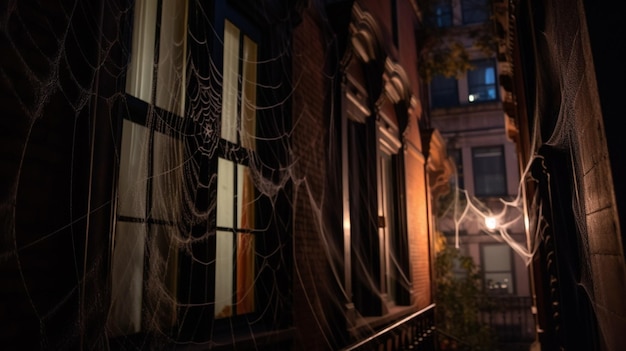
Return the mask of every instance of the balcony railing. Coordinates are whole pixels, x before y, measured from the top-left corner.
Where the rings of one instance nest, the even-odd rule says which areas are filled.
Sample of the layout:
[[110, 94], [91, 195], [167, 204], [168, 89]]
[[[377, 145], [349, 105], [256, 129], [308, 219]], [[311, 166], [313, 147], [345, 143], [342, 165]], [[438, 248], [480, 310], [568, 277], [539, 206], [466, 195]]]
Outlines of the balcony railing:
[[531, 310], [532, 303], [530, 297], [510, 296], [506, 295], [500, 296], [497, 295], [490, 297], [492, 303], [490, 307], [483, 309], [481, 317], [483, 322], [493, 330], [497, 336], [499, 343], [529, 343], [535, 338], [535, 322]]
[[435, 330], [434, 317], [434, 311], [435, 305], [433, 304], [425, 308], [412, 314], [378, 331], [374, 334], [342, 350], [345, 351], [400, 351], [409, 350], [426, 351], [435, 350], [434, 339]]

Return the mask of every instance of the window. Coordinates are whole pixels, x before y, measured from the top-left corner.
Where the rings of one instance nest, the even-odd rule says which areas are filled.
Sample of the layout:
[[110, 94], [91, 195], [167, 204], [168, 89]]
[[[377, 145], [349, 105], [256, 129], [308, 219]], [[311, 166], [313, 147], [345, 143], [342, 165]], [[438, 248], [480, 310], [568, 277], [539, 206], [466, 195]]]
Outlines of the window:
[[432, 104], [433, 108], [457, 106], [459, 104], [458, 93], [457, 80], [453, 77], [446, 77], [439, 75], [432, 78], [430, 86], [431, 88], [431, 96]]
[[503, 150], [503, 146], [490, 146], [486, 147], [477, 147], [472, 149], [474, 177], [475, 195], [480, 197], [493, 196], [499, 196], [506, 195], [506, 176]]
[[440, 28], [449, 27], [453, 25], [452, 7], [451, 0], [440, 0], [435, 2], [432, 6], [433, 6], [433, 25]]
[[490, 7], [491, 1], [489, 0], [463, 0], [461, 1], [463, 20], [463, 24], [467, 24], [482, 23], [488, 20], [490, 16], [491, 11]]
[[[395, 302], [397, 280], [399, 267], [396, 258], [395, 250], [397, 245], [399, 233], [399, 228], [397, 222], [398, 211], [397, 200], [397, 175], [395, 169], [395, 158], [401, 143], [394, 138], [381, 132], [379, 137], [378, 148], [379, 146], [377, 168], [378, 209], [379, 245], [380, 245], [381, 267], [380, 272], [381, 280], [380, 284], [382, 293], [386, 295], [389, 302]], [[387, 128], [380, 126], [380, 131]]]
[[[159, 2], [138, 1], [135, 6], [132, 48], [126, 83], [128, 108], [123, 120], [119, 175], [117, 220], [112, 263], [112, 305], [109, 326], [115, 336], [143, 332], [147, 318], [161, 320], [159, 326], [170, 327], [176, 320], [177, 265], [178, 253], [173, 241], [183, 235], [184, 226], [180, 225], [182, 207], [184, 148], [183, 132], [167, 128], [183, 123], [154, 123], [154, 120], [184, 119], [187, 9], [186, 2], [163, 0]], [[255, 312], [255, 279], [255, 193], [250, 163], [256, 149], [256, 124], [257, 44], [226, 19], [224, 29], [222, 112], [220, 121], [221, 145], [216, 164], [217, 188], [215, 275], [215, 316], [219, 318]], [[146, 290], [145, 285], [157, 281], [165, 287], [166, 296], [154, 296], [157, 289]], [[146, 316], [144, 311], [154, 312], [156, 316]]]
[[467, 72], [468, 88], [468, 102], [473, 103], [483, 101], [491, 101], [497, 99], [496, 70], [493, 60], [481, 60], [479, 61], [473, 61], [472, 64], [473, 68]]
[[[164, 0], [157, 2], [139, 1], [135, 3], [131, 58], [127, 74], [126, 86], [128, 109], [123, 117], [118, 182], [118, 203], [111, 265], [112, 293], [111, 309], [107, 326], [113, 335], [126, 335], [141, 332], [148, 323], [160, 327], [171, 327], [176, 321], [177, 251], [173, 242], [180, 235], [180, 227], [177, 221], [181, 218], [183, 178], [181, 164], [184, 158], [184, 148], [178, 132], [164, 127], [148, 127], [154, 119], [181, 119], [184, 107], [184, 69], [186, 53], [186, 21], [187, 5], [185, 1]], [[147, 289], [147, 284], [159, 284], [163, 289]], [[158, 36], [159, 50], [155, 50], [155, 40]], [[158, 69], [153, 70], [154, 62], [158, 62]], [[149, 104], [156, 105], [155, 109], [148, 108]]]
[[482, 263], [482, 270], [484, 274], [484, 282], [488, 293], [497, 294], [511, 294], [514, 292], [512, 267], [512, 256], [510, 247], [506, 244], [486, 244], [481, 246]]
[[[224, 35], [222, 98], [221, 131], [222, 146], [217, 166], [217, 212], [215, 298], [215, 318], [222, 318], [255, 312], [255, 291], [254, 287], [255, 273], [255, 193], [251, 168], [248, 166], [256, 148], [256, 124], [257, 44], [230, 21], [225, 20]], [[238, 150], [241, 152], [231, 152], [227, 150]]]

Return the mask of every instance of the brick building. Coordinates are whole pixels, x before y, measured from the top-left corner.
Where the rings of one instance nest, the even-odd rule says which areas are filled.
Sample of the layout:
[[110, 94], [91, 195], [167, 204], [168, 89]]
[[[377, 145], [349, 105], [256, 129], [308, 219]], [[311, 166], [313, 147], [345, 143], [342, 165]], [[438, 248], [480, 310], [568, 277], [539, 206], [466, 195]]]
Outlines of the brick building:
[[422, 110], [415, 35], [419, 22], [415, 1], [374, 1], [123, 1], [82, 2], [62, 0], [34, 5], [18, 2], [2, 5], [0, 98], [2, 102], [0, 174], [2, 178], [2, 284], [3, 346], [16, 349], [338, 349], [363, 342], [414, 344], [432, 349], [433, 307], [431, 261], [434, 203], [446, 187], [452, 167], [439, 131], [431, 129]]

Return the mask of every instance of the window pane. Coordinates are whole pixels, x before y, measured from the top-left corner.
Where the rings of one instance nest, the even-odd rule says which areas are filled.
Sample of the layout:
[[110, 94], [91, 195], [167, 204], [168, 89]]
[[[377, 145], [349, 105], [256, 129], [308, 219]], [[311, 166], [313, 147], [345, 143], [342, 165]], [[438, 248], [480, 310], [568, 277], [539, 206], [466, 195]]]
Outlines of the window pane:
[[471, 63], [475, 68], [469, 71], [468, 72], [468, 101], [470, 102], [495, 100], [497, 97], [496, 76], [495, 67], [492, 61], [480, 61]]
[[175, 0], [163, 0], [162, 5], [162, 15], [160, 31], [158, 71], [157, 76], [156, 99], [156, 105], [166, 110], [184, 117], [185, 78], [184, 78], [186, 59], [186, 39], [187, 17], [187, 1]]
[[482, 250], [483, 266], [482, 268], [485, 276], [485, 285], [490, 293], [513, 293], [512, 256], [510, 247], [505, 244], [496, 244], [494, 245], [485, 245], [481, 246]]
[[253, 181], [251, 177], [250, 170], [248, 167], [242, 165], [238, 165], [237, 176], [237, 220], [238, 229], [254, 229], [255, 217], [255, 211], [254, 202], [255, 198]]
[[475, 183], [475, 195], [480, 196], [498, 196], [506, 194], [506, 185], [504, 160], [502, 147], [497, 146], [495, 147], [483, 147], [473, 149], [473, 163]]
[[442, 28], [452, 26], [453, 23], [452, 18], [452, 8], [450, 0], [441, 0], [434, 4], [434, 9], [435, 25]]
[[111, 266], [111, 282], [112, 286], [111, 297], [111, 306], [107, 326], [113, 335], [126, 335], [141, 331], [141, 319], [144, 273], [144, 258], [146, 225], [141, 223], [117, 222], [113, 246], [113, 254]]
[[154, 132], [153, 157], [153, 165], [152, 206], [150, 214], [152, 218], [160, 220], [168, 220], [172, 221], [179, 220], [182, 216], [181, 212], [183, 185], [183, 143], [162, 133]]
[[148, 145], [148, 138], [149, 130], [145, 127], [124, 119], [123, 123], [118, 192], [118, 215], [139, 218], [146, 218], [146, 200]]
[[255, 308], [254, 284], [255, 274], [255, 264], [254, 260], [255, 248], [255, 238], [253, 234], [241, 233], [237, 235], [238, 240], [237, 247], [237, 306], [236, 310], [237, 314], [241, 314], [254, 312]]
[[148, 283], [159, 284], [159, 286], [151, 286], [150, 291], [147, 293], [148, 313], [154, 314], [149, 317], [161, 326], [171, 326], [175, 324], [177, 303], [176, 304], [178, 259], [177, 240], [180, 236], [177, 230], [177, 226], [161, 225], [152, 224], [150, 227], [150, 236], [148, 241], [150, 246], [150, 258], [149, 273]]
[[485, 282], [488, 292], [497, 294], [498, 293], [513, 293], [512, 277], [512, 273], [485, 273]]
[[230, 317], [233, 313], [232, 309], [233, 301], [233, 281], [234, 237], [232, 232], [217, 230], [216, 235], [215, 279], [215, 314], [216, 318]]
[[239, 42], [240, 32], [230, 21], [225, 22], [223, 63], [222, 102], [221, 129], [221, 138], [225, 139], [233, 143], [237, 143], [237, 110], [238, 88], [239, 64]]
[[506, 245], [483, 245], [484, 265], [484, 270], [489, 272], [494, 271], [511, 271], [511, 253], [510, 248]]
[[242, 146], [249, 149], [254, 150], [256, 142], [256, 94], [257, 72], [257, 44], [246, 36], [244, 39], [243, 53], [242, 92], [242, 111], [241, 122], [242, 126], [241, 137]]
[[216, 210], [217, 214], [217, 218], [216, 222], [218, 227], [233, 228], [234, 224], [234, 211], [235, 191], [234, 186], [235, 184], [234, 163], [230, 161], [220, 158], [218, 158], [217, 189], [217, 206]]
[[445, 77], [440, 75], [432, 78], [431, 84], [431, 89], [432, 103], [433, 107], [448, 107], [458, 105], [457, 80], [453, 77]]
[[157, 1], [140, 0], [135, 1], [133, 26], [131, 55], [127, 75], [126, 88], [126, 92], [146, 102], [151, 102], [154, 61], [155, 35], [157, 8]]
[[463, 24], [482, 23], [488, 20], [491, 12], [489, 0], [462, 0]]
[[383, 267], [382, 272], [382, 277], [384, 277], [383, 292], [387, 293], [389, 298], [393, 299], [395, 294], [395, 282], [396, 276], [393, 262], [392, 239], [396, 233], [395, 216], [395, 203], [394, 182], [391, 155], [382, 152], [380, 159], [380, 179], [379, 184], [382, 203], [380, 204], [382, 208], [382, 215], [384, 219], [384, 226], [381, 230], [383, 234], [382, 237], [381, 247], [383, 251], [383, 259], [381, 263]]

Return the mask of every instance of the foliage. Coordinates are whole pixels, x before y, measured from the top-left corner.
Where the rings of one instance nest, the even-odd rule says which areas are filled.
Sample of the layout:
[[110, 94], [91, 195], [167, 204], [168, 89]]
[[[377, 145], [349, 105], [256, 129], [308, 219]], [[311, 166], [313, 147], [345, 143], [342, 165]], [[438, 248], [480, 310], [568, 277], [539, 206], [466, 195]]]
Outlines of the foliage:
[[495, 52], [497, 37], [493, 29], [493, 20], [486, 21], [485, 23], [466, 26], [461, 29], [457, 27], [439, 27], [432, 20], [437, 4], [443, 0], [417, 0], [423, 18], [417, 36], [419, 55], [419, 61], [418, 68], [420, 76], [429, 83], [434, 76], [441, 75], [448, 77], [457, 77], [472, 69], [469, 52], [464, 40], [481, 51], [487, 56], [492, 56]]
[[[440, 349], [458, 349], [463, 345], [473, 350], [491, 350], [495, 345], [495, 338], [490, 328], [485, 324], [481, 322], [480, 315], [481, 309], [487, 308], [490, 302], [487, 295], [482, 288], [482, 283], [480, 271], [470, 256], [462, 255], [458, 249], [448, 245], [438, 245], [440, 250], [437, 254], [435, 264], [435, 277], [436, 325], [439, 332]], [[446, 241], [440, 233], [438, 241]]]

